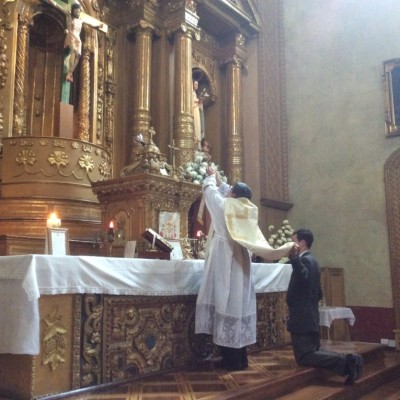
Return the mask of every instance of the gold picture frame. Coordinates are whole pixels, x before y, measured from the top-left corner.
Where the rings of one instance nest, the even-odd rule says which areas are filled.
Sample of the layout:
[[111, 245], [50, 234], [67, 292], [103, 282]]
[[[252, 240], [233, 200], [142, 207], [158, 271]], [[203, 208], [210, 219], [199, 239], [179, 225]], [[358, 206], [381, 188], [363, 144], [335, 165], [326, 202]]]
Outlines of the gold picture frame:
[[400, 58], [392, 59], [383, 62], [384, 72], [385, 103], [385, 128], [387, 136], [395, 136], [400, 135]]
[[46, 254], [62, 256], [63, 255], [70, 255], [69, 238], [68, 229], [64, 228], [47, 228], [46, 243]]

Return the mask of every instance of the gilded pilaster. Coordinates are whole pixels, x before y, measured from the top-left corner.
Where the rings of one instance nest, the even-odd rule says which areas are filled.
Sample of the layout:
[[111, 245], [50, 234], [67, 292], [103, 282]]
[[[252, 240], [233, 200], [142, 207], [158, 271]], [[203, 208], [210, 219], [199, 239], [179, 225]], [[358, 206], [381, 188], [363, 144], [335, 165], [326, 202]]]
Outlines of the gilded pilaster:
[[175, 167], [178, 168], [188, 162], [192, 161], [194, 156], [193, 129], [192, 90], [192, 41], [193, 35], [197, 33], [185, 24], [181, 24], [181, 30], [176, 32], [174, 37], [175, 53], [175, 68], [174, 73], [175, 77], [174, 98], [173, 133], [174, 141], [174, 145], [180, 149], [176, 154]]
[[19, 15], [18, 20], [17, 48], [16, 61], [15, 86], [14, 114], [13, 119], [13, 136], [25, 136], [27, 133], [27, 117], [26, 113], [27, 107], [27, 95], [26, 90], [28, 53], [29, 37], [29, 29], [31, 22], [31, 18], [26, 16]]
[[200, 30], [198, 27], [197, 2], [190, 0], [169, 0], [166, 6], [168, 30], [174, 40], [174, 83], [173, 134], [174, 146], [180, 150], [175, 153], [175, 167], [178, 168], [188, 162], [192, 161], [194, 153], [192, 96], [193, 89], [192, 78], [193, 57], [192, 53], [193, 49], [192, 43], [193, 39], [200, 40]]
[[151, 119], [150, 108], [151, 65], [152, 43], [154, 27], [142, 19], [137, 26], [130, 30], [135, 34], [136, 42], [134, 65], [134, 87], [133, 110], [132, 127], [131, 131], [132, 135], [132, 140], [131, 144], [132, 148], [130, 156], [130, 163], [136, 162], [137, 156], [137, 143], [134, 139], [138, 134], [142, 134], [145, 142], [148, 143], [150, 138], [149, 131]]
[[81, 59], [81, 70], [80, 91], [80, 95], [78, 117], [78, 136], [80, 140], [86, 141], [90, 141], [89, 131], [89, 127], [90, 93], [90, 85], [91, 87], [90, 78], [90, 50], [86, 44], [84, 44]]
[[105, 110], [104, 132], [105, 142], [103, 143], [107, 149], [111, 150], [112, 148], [114, 132], [114, 109], [115, 87], [114, 55], [114, 49], [116, 41], [116, 35], [115, 31], [110, 31], [106, 38], [106, 43], [107, 49], [106, 53], [105, 94]]
[[229, 181], [234, 183], [243, 180], [244, 174], [243, 141], [241, 106], [242, 87], [241, 86], [241, 71], [243, 64], [242, 60], [238, 56], [234, 56], [226, 62], [227, 88], [227, 142], [228, 148], [227, 171], [229, 171]]

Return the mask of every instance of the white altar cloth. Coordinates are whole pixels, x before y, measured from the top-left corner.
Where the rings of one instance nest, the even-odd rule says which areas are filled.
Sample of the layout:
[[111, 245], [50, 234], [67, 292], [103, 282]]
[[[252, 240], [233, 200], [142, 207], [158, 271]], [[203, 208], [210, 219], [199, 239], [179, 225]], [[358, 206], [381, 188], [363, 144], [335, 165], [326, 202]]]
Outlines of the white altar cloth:
[[[78, 256], [23, 255], [0, 257], [0, 325], [0, 353], [37, 355], [40, 351], [40, 323], [38, 299], [42, 295], [71, 294], [76, 293], [123, 295], [171, 296], [176, 295], [197, 295], [202, 277], [204, 260], [164, 260]], [[286, 291], [292, 269], [290, 265], [278, 264], [262, 264], [254, 263], [252, 268], [256, 291], [260, 293]]]

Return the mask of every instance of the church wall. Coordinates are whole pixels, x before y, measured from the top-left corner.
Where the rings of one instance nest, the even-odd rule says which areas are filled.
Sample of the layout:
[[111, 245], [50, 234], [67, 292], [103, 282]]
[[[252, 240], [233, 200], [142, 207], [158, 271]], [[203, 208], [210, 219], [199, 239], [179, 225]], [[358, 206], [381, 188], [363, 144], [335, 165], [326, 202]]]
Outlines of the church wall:
[[304, 2], [284, 0], [287, 115], [289, 166], [289, 191], [294, 207], [288, 214], [293, 227], [311, 227], [315, 235], [313, 250], [323, 266], [343, 267], [345, 271], [346, 303], [350, 306], [390, 309], [393, 305], [391, 284], [384, 184], [384, 163], [400, 144], [400, 137], [386, 138], [385, 131], [384, 89], [382, 77], [384, 60], [400, 57], [400, 9], [396, 0], [362, 2], [351, 0], [345, 2], [316, 0]]

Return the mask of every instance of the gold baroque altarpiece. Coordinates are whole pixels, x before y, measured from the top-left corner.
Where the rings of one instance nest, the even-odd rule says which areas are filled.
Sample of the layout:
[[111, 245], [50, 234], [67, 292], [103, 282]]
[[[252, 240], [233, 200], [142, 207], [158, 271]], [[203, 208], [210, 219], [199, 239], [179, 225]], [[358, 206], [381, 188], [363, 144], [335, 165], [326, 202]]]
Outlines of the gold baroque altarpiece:
[[[200, 78], [205, 96], [204, 108], [205, 136], [212, 144], [214, 161], [223, 166], [231, 182], [244, 179], [244, 160], [241, 106], [242, 98], [241, 75], [246, 66], [246, 43], [258, 32], [257, 19], [248, 1], [232, 2], [229, 8], [206, 1], [151, 1], [79, 0], [83, 13], [107, 28], [100, 31], [84, 23], [81, 34], [82, 50], [72, 82], [63, 81], [62, 69], [65, 17], [54, 4], [43, 0], [17, 0], [4, 3], [0, 9], [3, 23], [0, 27], [1, 54], [0, 73], [0, 90], [1, 134], [10, 164], [3, 162], [1, 170], [5, 189], [2, 201], [7, 208], [10, 204], [9, 198], [21, 195], [24, 191], [34, 194], [45, 210], [51, 211], [57, 202], [57, 212], [69, 215], [71, 202], [86, 202], [93, 214], [102, 210], [91, 189], [93, 183], [117, 180], [144, 173], [167, 175], [175, 180], [182, 180], [177, 170], [194, 159], [195, 153], [192, 100], [193, 79]], [[71, 153], [58, 149], [52, 154], [27, 148], [29, 141], [40, 147], [46, 141], [72, 142]], [[92, 240], [94, 230], [103, 228], [105, 221], [87, 222], [80, 215], [72, 223], [88, 225], [75, 240]], [[98, 165], [89, 152], [90, 145], [101, 155]], [[41, 225], [48, 215], [43, 215], [37, 222], [36, 236], [42, 235]], [[72, 1], [54, 0], [68, 12]], [[25, 171], [16, 177], [11, 167], [15, 163]], [[15, 147], [14, 142], [25, 149], [14, 156], [10, 149]], [[145, 151], [144, 146], [155, 145], [156, 152]], [[8, 234], [18, 233], [18, 226]], [[16, 139], [29, 138], [26, 142]], [[137, 239], [128, 235], [127, 240]], [[152, 223], [153, 218], [144, 224]]]

